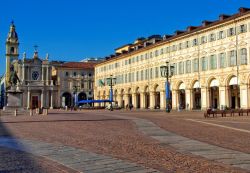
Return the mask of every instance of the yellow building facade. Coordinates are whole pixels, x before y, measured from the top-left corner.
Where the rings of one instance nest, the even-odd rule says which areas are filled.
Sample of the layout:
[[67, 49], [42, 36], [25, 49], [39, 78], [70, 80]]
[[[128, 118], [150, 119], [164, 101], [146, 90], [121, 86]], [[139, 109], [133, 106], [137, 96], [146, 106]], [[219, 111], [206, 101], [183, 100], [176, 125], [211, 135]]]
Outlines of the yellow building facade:
[[146, 38], [141, 38], [132, 43], [117, 49], [115, 54], [105, 58], [107, 60], [95, 66], [95, 86], [94, 93], [95, 99], [109, 99], [110, 88], [106, 83], [107, 78], [111, 75], [116, 78], [116, 83], [113, 89], [113, 97], [120, 107], [124, 107], [131, 102], [134, 107], [143, 109], [148, 108], [153, 109], [157, 108], [166, 109], [165, 82], [167, 78], [161, 77], [160, 66], [165, 65], [167, 61], [172, 66], [174, 66], [174, 75], [170, 78], [171, 92], [171, 105], [172, 109], [184, 109], [188, 110], [213, 108], [217, 109], [232, 108], [250, 108], [250, 62], [249, 58], [250, 44], [250, 10], [246, 8], [240, 8], [238, 13], [233, 15], [220, 15], [218, 20], [214, 21], [203, 21], [201, 26], [196, 27], [192, 26], [188, 27], [186, 31], [176, 31], [174, 35], [164, 35], [163, 37], [156, 35]]

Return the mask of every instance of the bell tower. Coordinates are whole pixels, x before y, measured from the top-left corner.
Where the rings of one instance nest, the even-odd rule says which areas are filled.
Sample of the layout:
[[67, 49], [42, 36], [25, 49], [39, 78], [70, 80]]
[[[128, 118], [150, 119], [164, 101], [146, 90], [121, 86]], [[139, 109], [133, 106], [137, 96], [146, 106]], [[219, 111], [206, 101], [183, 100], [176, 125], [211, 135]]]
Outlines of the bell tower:
[[16, 32], [14, 22], [12, 21], [11, 23], [9, 32], [7, 37], [6, 44], [6, 86], [9, 86], [8, 82], [10, 74], [11, 63], [15, 60], [18, 60], [19, 54], [19, 45], [18, 36]]

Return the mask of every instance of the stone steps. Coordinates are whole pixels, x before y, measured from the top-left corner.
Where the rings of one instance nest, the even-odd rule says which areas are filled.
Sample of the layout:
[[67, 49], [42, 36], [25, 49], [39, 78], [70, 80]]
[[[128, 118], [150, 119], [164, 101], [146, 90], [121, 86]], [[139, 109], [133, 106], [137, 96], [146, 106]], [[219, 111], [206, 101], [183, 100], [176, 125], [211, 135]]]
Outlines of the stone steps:
[[[1, 110], [1, 115], [6, 116], [14, 116], [15, 114], [15, 110], [3, 110], [2, 112]], [[24, 115], [29, 115], [29, 111], [25, 110], [18, 110], [17, 112], [17, 116]]]

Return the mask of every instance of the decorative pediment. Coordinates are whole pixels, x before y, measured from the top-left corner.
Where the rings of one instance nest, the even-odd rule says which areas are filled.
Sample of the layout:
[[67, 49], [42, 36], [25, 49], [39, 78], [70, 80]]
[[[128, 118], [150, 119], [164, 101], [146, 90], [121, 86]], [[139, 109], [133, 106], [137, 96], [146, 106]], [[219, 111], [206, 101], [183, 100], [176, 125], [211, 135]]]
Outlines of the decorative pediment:
[[236, 47], [237, 46], [233, 43], [230, 43], [228, 47], [230, 49], [232, 49]]
[[215, 49], [211, 49], [210, 48], [209, 53], [213, 53], [217, 51]]
[[198, 53], [194, 53], [193, 52], [192, 57], [198, 57]]
[[202, 51], [201, 54], [203, 56], [204, 56], [208, 53], [206, 51]]
[[218, 47], [218, 51], [220, 51], [221, 52], [226, 50], [226, 48], [222, 46], [219, 48]]
[[239, 44], [239, 46], [243, 46], [242, 47], [247, 45], [247, 42], [243, 41], [242, 40]]

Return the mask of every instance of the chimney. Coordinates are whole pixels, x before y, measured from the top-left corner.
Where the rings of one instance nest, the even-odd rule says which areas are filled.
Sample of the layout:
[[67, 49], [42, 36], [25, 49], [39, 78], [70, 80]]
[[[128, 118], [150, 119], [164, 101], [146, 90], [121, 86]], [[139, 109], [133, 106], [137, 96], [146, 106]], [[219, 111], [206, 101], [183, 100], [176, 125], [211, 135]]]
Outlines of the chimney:
[[129, 51], [124, 50], [123, 49], [122, 54], [125, 54]]
[[202, 26], [204, 27], [214, 22], [205, 20], [203, 21], [202, 22]]
[[185, 32], [186, 31], [182, 31], [178, 30], [176, 31], [175, 32], [175, 36], [176, 36]]
[[188, 33], [189, 32], [199, 27], [194, 26], [190, 26], [188, 27], [187, 28]]
[[249, 8], [240, 7], [242, 8], [238, 8], [240, 9], [238, 10], [240, 14], [244, 13], [250, 10]]
[[219, 17], [220, 22], [221, 21], [232, 16], [229, 15], [221, 14]]
[[115, 56], [117, 56], [121, 55], [121, 53], [116, 53]]
[[163, 40], [165, 40], [173, 36], [174, 35], [164, 35], [163, 38]]

